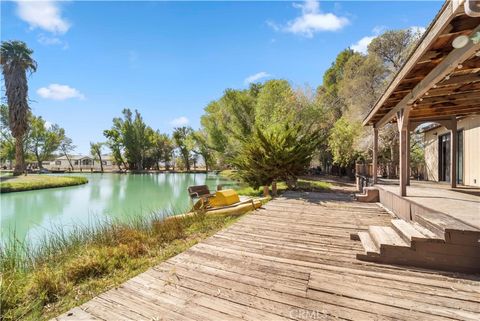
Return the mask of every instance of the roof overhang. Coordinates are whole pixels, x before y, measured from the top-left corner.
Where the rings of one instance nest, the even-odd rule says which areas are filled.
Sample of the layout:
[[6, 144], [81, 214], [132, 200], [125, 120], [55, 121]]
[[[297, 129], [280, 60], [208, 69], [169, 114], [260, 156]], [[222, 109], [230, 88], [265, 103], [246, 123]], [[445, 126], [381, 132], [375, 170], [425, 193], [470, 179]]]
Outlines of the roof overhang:
[[[465, 13], [464, 1], [447, 1], [435, 18], [404, 65], [395, 76], [383, 94], [377, 101], [364, 120], [363, 125], [372, 125], [380, 128], [389, 122], [396, 121], [396, 113], [403, 108], [409, 108], [409, 120], [418, 122], [466, 115], [480, 112], [480, 17], [472, 17]], [[470, 39], [465, 46], [458, 48], [452, 47], [452, 41], [460, 36], [466, 36]]]

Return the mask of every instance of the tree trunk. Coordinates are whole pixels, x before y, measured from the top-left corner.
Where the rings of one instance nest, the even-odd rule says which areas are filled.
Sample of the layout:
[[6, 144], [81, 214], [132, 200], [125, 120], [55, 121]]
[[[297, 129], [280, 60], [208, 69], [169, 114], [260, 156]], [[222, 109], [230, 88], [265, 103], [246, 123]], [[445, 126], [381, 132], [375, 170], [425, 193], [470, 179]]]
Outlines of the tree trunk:
[[187, 172], [191, 171], [190, 170], [190, 164], [188, 155], [185, 157], [184, 158], [185, 164]]
[[263, 195], [264, 197], [268, 197], [269, 195], [269, 185], [268, 187], [267, 185], [263, 187]]
[[273, 197], [277, 196], [277, 183], [278, 182], [274, 181], [272, 183], [272, 195]]
[[17, 176], [22, 174], [24, 172], [25, 168], [24, 160], [23, 143], [23, 135], [15, 137], [15, 165], [13, 174]]
[[37, 161], [37, 165], [39, 169], [43, 169], [42, 162], [40, 159], [40, 155], [39, 157], [38, 152], [35, 152], [35, 156]]
[[67, 154], [65, 150], [64, 153], [64, 154], [67, 160], [72, 171], [74, 170], [74, 168], [72, 164], [71, 160]]
[[100, 153], [99, 152], [99, 156], [98, 154], [100, 163], [101, 170], [102, 174], [104, 172], [103, 163]]

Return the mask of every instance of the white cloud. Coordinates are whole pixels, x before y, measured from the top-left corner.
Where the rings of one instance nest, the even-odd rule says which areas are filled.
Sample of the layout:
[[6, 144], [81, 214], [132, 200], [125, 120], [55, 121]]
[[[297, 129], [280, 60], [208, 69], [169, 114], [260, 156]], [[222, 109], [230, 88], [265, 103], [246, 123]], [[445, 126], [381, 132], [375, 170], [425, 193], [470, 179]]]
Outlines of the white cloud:
[[37, 36], [37, 40], [40, 44], [49, 46], [50, 45], [62, 45], [63, 43], [60, 38], [48, 36], [42, 33]]
[[290, 21], [282, 28], [273, 22], [267, 20], [267, 24], [273, 29], [277, 31], [281, 29], [286, 32], [297, 34], [310, 38], [317, 32], [326, 31], [336, 31], [341, 29], [349, 23], [349, 20], [345, 17], [341, 17], [331, 13], [325, 13], [321, 12], [318, 0], [308, 0], [299, 5], [294, 3], [293, 7], [301, 9], [302, 14], [298, 17]]
[[184, 116], [182, 116], [177, 118], [176, 118], [171, 121], [170, 124], [177, 127], [184, 126], [188, 125], [189, 123], [190, 122], [188, 118]]
[[278, 25], [278, 24], [271, 20], [267, 20], [266, 22], [267, 26], [268, 26], [274, 30], [275, 31], [279, 31], [281, 30], [281, 26]]
[[39, 33], [37, 37], [37, 41], [41, 44], [45, 46], [61, 46], [61, 49], [65, 50], [69, 48], [69, 44], [66, 42], [55, 36], [49, 36], [42, 33]]
[[264, 71], [263, 71], [255, 74], [251, 75], [246, 78], [245, 78], [244, 82], [245, 84], [249, 84], [257, 81], [261, 79], [266, 78], [271, 76], [270, 74]]
[[55, 1], [50, 0], [40, 1], [29, 1], [21, 0], [17, 2], [17, 15], [23, 20], [28, 23], [31, 29], [39, 28], [52, 33], [59, 34], [63, 34], [67, 32], [71, 26], [69, 22], [62, 17], [59, 4]]
[[376, 36], [366, 36], [362, 38], [356, 43], [351, 45], [351, 49], [357, 52], [365, 54], [367, 53], [368, 46], [371, 42], [372, 40], [376, 38]]
[[80, 92], [78, 90], [67, 85], [51, 84], [46, 87], [39, 88], [36, 93], [43, 98], [47, 99], [58, 100], [64, 100], [74, 98], [81, 99], [85, 99], [85, 96]]
[[426, 28], [422, 26], [412, 26], [409, 28], [411, 32], [415, 34], [422, 35], [426, 30]]

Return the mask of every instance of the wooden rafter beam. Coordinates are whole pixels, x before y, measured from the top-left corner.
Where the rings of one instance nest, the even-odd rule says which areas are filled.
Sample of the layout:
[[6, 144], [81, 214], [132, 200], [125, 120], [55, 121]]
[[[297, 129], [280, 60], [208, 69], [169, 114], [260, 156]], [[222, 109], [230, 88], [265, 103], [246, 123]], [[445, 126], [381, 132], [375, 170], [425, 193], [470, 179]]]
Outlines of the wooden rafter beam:
[[393, 92], [402, 79], [404, 79], [408, 74], [416, 65], [417, 61], [427, 52], [432, 42], [438, 37], [457, 14], [463, 10], [458, 1], [447, 1], [441, 11], [441, 12], [437, 17], [433, 24], [429, 27], [420, 43], [403, 67], [394, 78], [385, 92], [376, 103], [374, 107], [370, 111], [364, 120], [363, 125], [370, 124], [371, 120]]
[[[421, 97], [435, 85], [457, 68], [458, 64], [462, 63], [473, 55], [476, 51], [480, 50], [480, 43], [474, 43], [473, 41], [469, 41], [467, 45], [462, 48], [455, 49], [449, 53], [447, 57], [428, 74], [423, 80], [418, 83], [412, 91], [408, 94], [393, 108], [376, 123], [378, 127], [383, 127], [389, 120], [393, 118], [400, 109], [405, 108], [409, 108], [415, 101]], [[478, 26], [471, 32], [474, 34], [480, 31], [480, 26]]]

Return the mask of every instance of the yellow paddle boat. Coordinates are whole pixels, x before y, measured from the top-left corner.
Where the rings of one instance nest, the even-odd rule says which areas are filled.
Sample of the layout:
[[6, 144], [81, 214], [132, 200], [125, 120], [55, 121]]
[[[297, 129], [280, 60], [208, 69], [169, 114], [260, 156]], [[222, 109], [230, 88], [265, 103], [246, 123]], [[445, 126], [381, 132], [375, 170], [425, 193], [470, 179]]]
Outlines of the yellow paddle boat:
[[249, 198], [241, 200], [235, 190], [231, 189], [218, 189], [215, 193], [211, 193], [207, 185], [201, 185], [197, 186], [192, 186], [187, 189], [192, 202], [192, 211], [204, 210], [208, 213], [215, 214], [241, 215], [249, 211], [257, 209], [261, 207], [262, 203], [260, 199]]

